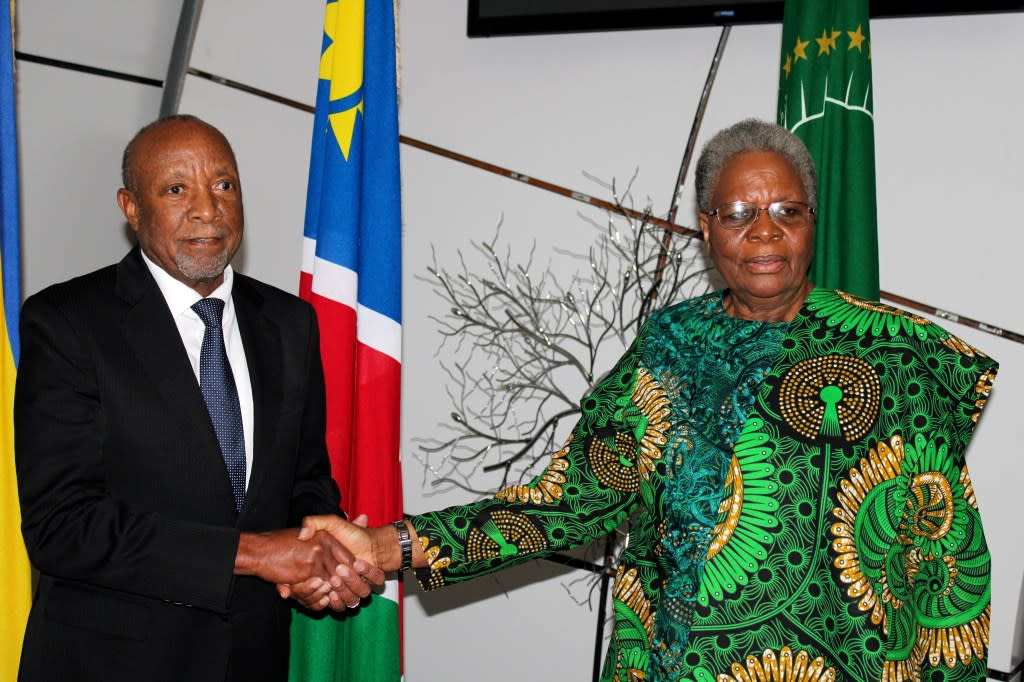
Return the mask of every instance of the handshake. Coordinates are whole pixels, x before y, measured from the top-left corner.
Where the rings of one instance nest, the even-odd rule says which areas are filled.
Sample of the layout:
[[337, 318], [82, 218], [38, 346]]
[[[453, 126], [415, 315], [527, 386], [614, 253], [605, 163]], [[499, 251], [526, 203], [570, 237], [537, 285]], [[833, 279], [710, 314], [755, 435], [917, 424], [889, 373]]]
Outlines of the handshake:
[[391, 524], [368, 530], [365, 514], [350, 522], [336, 516], [306, 516], [300, 529], [288, 529], [258, 533], [242, 533], [236, 555], [234, 574], [255, 576], [276, 585], [281, 598], [292, 598], [308, 609], [318, 611], [327, 608], [337, 611], [356, 608], [373, 588], [384, 584], [385, 570], [396, 570], [398, 566], [392, 555], [398, 551], [397, 533]]

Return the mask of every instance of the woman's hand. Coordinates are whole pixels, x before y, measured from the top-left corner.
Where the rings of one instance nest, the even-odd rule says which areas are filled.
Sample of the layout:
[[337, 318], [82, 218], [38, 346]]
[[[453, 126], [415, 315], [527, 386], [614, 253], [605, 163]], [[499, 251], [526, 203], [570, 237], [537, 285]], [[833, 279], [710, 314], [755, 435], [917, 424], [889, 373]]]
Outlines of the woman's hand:
[[372, 587], [378, 587], [384, 584], [384, 572], [373, 562], [372, 547], [366, 528], [367, 518], [364, 514], [350, 522], [333, 515], [306, 517], [296, 539], [303, 541], [313, 540], [322, 534], [327, 535], [344, 551], [345, 560], [339, 560], [335, 570], [336, 576], [327, 582], [315, 577], [302, 582], [289, 584], [283, 583], [277, 585], [278, 593], [284, 598], [293, 598], [305, 607], [315, 611], [328, 607], [337, 611], [358, 607], [362, 599], [369, 595]]

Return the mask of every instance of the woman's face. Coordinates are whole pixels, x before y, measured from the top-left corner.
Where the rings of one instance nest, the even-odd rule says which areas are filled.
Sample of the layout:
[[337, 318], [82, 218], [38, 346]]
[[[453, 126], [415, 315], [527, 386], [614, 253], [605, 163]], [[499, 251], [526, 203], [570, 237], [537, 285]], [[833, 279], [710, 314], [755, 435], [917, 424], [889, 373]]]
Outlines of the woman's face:
[[[775, 224], [764, 209], [750, 226], [737, 230], [724, 229], [716, 217], [700, 214], [700, 224], [712, 261], [730, 289], [735, 303], [746, 309], [766, 312], [788, 310], [796, 304], [797, 310], [811, 287], [806, 277], [813, 253], [813, 221], [804, 226], [784, 228]], [[784, 157], [773, 152], [749, 151], [736, 156], [725, 165], [712, 194], [711, 210], [729, 202], [746, 201], [763, 208], [776, 201], [792, 201], [807, 202], [807, 197], [796, 171]]]

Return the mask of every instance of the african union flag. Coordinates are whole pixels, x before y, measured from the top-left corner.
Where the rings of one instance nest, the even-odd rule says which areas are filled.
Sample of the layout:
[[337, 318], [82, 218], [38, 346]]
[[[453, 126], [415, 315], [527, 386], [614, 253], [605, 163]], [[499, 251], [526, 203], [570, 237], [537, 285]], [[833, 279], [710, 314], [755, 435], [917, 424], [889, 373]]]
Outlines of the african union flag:
[[809, 278], [817, 285], [846, 291], [877, 301], [879, 291], [876, 198], [873, 124], [872, 54], [868, 20], [868, 0], [787, 0], [785, 4], [777, 122], [792, 131], [806, 143], [816, 163], [819, 179], [815, 250]]
[[[314, 126], [306, 213], [300, 295], [315, 305], [321, 329], [321, 347], [327, 384], [328, 444], [333, 473], [342, 492], [343, 506], [351, 516], [367, 513], [371, 527], [401, 518], [402, 508], [399, 444], [401, 238], [394, 14], [392, 0], [340, 0], [327, 3]], [[401, 676], [400, 616], [400, 583], [389, 581], [383, 595], [374, 595], [359, 610], [343, 616], [313, 619], [298, 614], [292, 628], [291, 680], [396, 682]]]
[[31, 573], [20, 529], [20, 515], [15, 470], [13, 432], [13, 399], [19, 347], [18, 338], [18, 320], [20, 305], [20, 291], [18, 166], [13, 69], [12, 11], [10, 3], [4, 2], [0, 15], [0, 284], [0, 411], [0, 537], [0, 589], [4, 595], [0, 603], [0, 673], [0, 679], [14, 680], [17, 675], [23, 633], [31, 601]]

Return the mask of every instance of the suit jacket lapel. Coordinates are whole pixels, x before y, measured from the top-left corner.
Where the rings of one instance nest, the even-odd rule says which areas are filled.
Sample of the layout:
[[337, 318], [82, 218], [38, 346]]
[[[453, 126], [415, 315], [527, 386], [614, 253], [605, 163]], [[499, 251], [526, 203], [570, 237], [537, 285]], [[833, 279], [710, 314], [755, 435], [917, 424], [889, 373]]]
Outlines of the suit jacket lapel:
[[243, 515], [252, 499], [258, 498], [260, 485], [271, 468], [272, 450], [277, 439], [278, 414], [282, 399], [281, 339], [277, 324], [262, 312], [263, 298], [242, 276], [236, 274], [232, 294], [252, 386], [254, 415], [253, 460], [246, 500], [242, 510]]
[[159, 393], [168, 415], [179, 422], [181, 428], [173, 435], [176, 439], [190, 441], [174, 450], [191, 459], [191, 465], [209, 470], [209, 475], [220, 475], [224, 480], [224, 496], [234, 509], [234, 500], [228, 476], [212, 424], [195, 375], [165, 300], [136, 248], [118, 264], [115, 292], [129, 307], [122, 321], [122, 329], [128, 344], [134, 351], [154, 389]]

